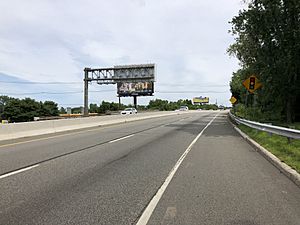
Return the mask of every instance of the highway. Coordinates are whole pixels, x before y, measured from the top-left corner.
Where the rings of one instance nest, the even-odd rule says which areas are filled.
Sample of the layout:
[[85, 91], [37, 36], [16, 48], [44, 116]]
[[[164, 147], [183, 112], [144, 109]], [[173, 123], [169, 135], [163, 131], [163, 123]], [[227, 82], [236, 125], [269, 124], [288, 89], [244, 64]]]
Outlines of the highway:
[[0, 142], [0, 225], [29, 224], [78, 224], [82, 225], [101, 224], [105, 225], [114, 224], [168, 224], [247, 225], [300, 225], [300, 189], [242, 139], [228, 121], [226, 111], [193, 111], [185, 113], [97, 128], [5, 142]]

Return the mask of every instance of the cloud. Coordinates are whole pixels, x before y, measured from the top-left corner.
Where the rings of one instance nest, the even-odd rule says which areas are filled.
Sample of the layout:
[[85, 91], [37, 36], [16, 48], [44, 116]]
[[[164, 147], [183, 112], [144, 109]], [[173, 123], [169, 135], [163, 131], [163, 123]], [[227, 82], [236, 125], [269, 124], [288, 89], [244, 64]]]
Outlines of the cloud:
[[[81, 0], [31, 0], [25, 1], [12, 0], [0, 2], [0, 7], [3, 11], [0, 15], [0, 71], [6, 74], [30, 81], [71, 81], [82, 82], [83, 67], [103, 67], [121, 64], [157, 63], [157, 82], [155, 86], [157, 90], [174, 90], [174, 86], [183, 90], [197, 89], [196, 85], [219, 84], [228, 84], [232, 73], [238, 66], [236, 60], [230, 58], [225, 54], [226, 49], [233, 40], [227, 32], [230, 27], [228, 21], [243, 7], [239, 0], [200, 1], [192, 0], [153, 0], [149, 1], [141, 0], [113, 0], [109, 1]], [[104, 93], [91, 93], [91, 99], [99, 101], [104, 100], [117, 101], [115, 93], [110, 92]], [[157, 93], [157, 97], [169, 99], [189, 97], [196, 94], [180, 94]], [[219, 98], [222, 103], [227, 104], [230, 93], [227, 86], [227, 94], [209, 94], [215, 98]], [[93, 85], [91, 90], [107, 90], [116, 88]], [[82, 96], [70, 96], [69, 102], [82, 102]], [[57, 86], [57, 91], [67, 90], [71, 87]], [[225, 87], [213, 87], [211, 91], [223, 91]], [[141, 98], [142, 102], [146, 103], [150, 98]], [[59, 99], [59, 103], [68, 103], [62, 99]]]

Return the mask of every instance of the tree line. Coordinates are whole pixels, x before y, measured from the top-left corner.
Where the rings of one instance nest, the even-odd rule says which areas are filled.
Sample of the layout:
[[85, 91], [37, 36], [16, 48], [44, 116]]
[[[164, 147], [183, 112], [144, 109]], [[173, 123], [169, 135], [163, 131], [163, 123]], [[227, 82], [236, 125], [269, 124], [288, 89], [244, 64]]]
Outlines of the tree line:
[[56, 103], [52, 101], [39, 102], [33, 99], [29, 98], [22, 99], [14, 98], [6, 96], [0, 96], [0, 115], [2, 120], [7, 120], [11, 122], [23, 122], [32, 121], [35, 117], [39, 117], [43, 116], [45, 117], [54, 116], [58, 116], [59, 114], [57, 103]]
[[[180, 108], [180, 106], [188, 106], [190, 110], [191, 109], [217, 110], [218, 106], [214, 104], [197, 105], [193, 105], [192, 101], [188, 99], [183, 100], [181, 99], [177, 101], [171, 101], [159, 99], [154, 99], [156, 100], [150, 100], [148, 104], [149, 105], [139, 105], [137, 106], [138, 110], [151, 110], [168, 111], [172, 111]], [[106, 113], [110, 111], [115, 111], [122, 110], [128, 107], [134, 107], [134, 106], [130, 104], [128, 105], [120, 104], [113, 102], [109, 102], [103, 101], [98, 105], [94, 103], [93, 103], [89, 105], [89, 112], [92, 113]], [[82, 111], [82, 107], [72, 108], [72, 113], [81, 113]]]
[[[300, 0], [250, 0], [246, 9], [239, 11], [238, 15], [231, 20], [232, 27], [230, 31], [235, 36], [235, 42], [228, 49], [229, 54], [235, 56], [239, 60], [241, 68], [233, 74], [230, 84], [232, 95], [238, 100], [233, 109], [238, 113], [243, 116], [254, 119], [291, 122], [300, 121]], [[241, 83], [251, 75], [255, 75], [262, 84], [262, 88], [258, 89], [253, 95], [249, 93]]]
[[219, 107], [215, 104], [209, 104], [197, 105], [193, 105], [192, 101], [188, 99], [182, 100], [184, 99], [180, 99], [177, 101], [172, 101], [157, 99], [153, 100], [150, 100], [149, 104], [148, 104], [147, 108], [155, 110], [166, 111], [172, 111], [180, 108], [180, 106], [188, 106], [188, 108], [194, 110], [198, 109], [209, 110], [217, 110], [218, 108]]
[[[58, 104], [52, 101], [37, 101], [33, 99], [29, 98], [20, 99], [7, 96], [0, 96], [0, 114], [1, 120], [7, 120], [10, 122], [24, 122], [33, 121], [35, 117], [56, 117], [62, 114], [67, 113], [66, 109], [62, 107], [58, 110]], [[148, 105], [139, 105], [137, 110], [153, 110], [166, 111], [175, 110], [180, 108], [180, 106], [187, 106], [191, 109], [203, 109], [207, 110], [211, 109], [214, 110], [218, 109], [218, 106], [214, 104], [198, 105], [193, 105], [191, 100], [186, 99], [185, 101], [181, 99], [175, 102], [170, 101], [166, 100], [156, 99], [150, 101]], [[99, 105], [93, 103], [89, 105], [89, 112], [92, 113], [104, 114], [113, 111], [123, 110], [127, 107], [133, 107], [133, 105], [129, 105], [119, 104], [114, 102], [110, 102], [102, 101]], [[73, 107], [71, 111], [75, 114], [82, 114], [82, 107]]]

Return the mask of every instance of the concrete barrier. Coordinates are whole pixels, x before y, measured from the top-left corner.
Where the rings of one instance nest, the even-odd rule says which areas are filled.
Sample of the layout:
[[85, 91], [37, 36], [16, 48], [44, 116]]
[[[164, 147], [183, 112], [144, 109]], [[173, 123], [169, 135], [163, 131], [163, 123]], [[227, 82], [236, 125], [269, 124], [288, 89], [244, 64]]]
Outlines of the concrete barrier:
[[80, 118], [75, 118], [55, 120], [41, 121], [29, 122], [21, 123], [1, 124], [0, 135], [0, 141], [34, 136], [54, 133], [73, 130], [100, 126], [104, 126], [135, 121], [166, 116], [170, 116], [189, 112], [152, 112], [150, 113], [144, 113], [132, 115], [117, 115], [103, 116]]

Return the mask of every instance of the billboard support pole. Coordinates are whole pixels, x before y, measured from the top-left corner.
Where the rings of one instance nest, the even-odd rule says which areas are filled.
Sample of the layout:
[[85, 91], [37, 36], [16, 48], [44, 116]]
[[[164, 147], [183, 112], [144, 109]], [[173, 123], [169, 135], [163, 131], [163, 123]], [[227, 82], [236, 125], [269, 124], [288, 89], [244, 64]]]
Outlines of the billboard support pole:
[[86, 67], [84, 70], [84, 109], [83, 116], [89, 116], [88, 109], [88, 70]]
[[137, 109], [137, 96], [133, 96], [134, 100], [134, 108]]
[[[152, 96], [153, 92], [153, 82], [155, 82], [155, 64], [141, 64], [139, 65], [133, 65], [117, 66], [106, 68], [97, 68], [99, 69], [85, 68], [84, 71], [84, 101], [83, 116], [89, 116], [88, 90], [88, 86], [89, 82], [96, 81], [98, 85], [109, 84], [116, 84], [127, 82], [132, 83], [147, 82], [151, 84], [151, 89], [147, 89], [145, 94], [145, 89], [140, 93], [135, 93], [134, 100], [134, 104], [137, 108], [137, 96], [142, 95], [148, 96]], [[121, 106], [121, 101], [120, 97], [124, 95], [119, 93], [119, 89], [118, 88], [119, 102], [119, 109]], [[127, 92], [125, 96], [132, 96], [129, 91], [129, 95]], [[149, 87], [149, 84], [145, 86]]]

